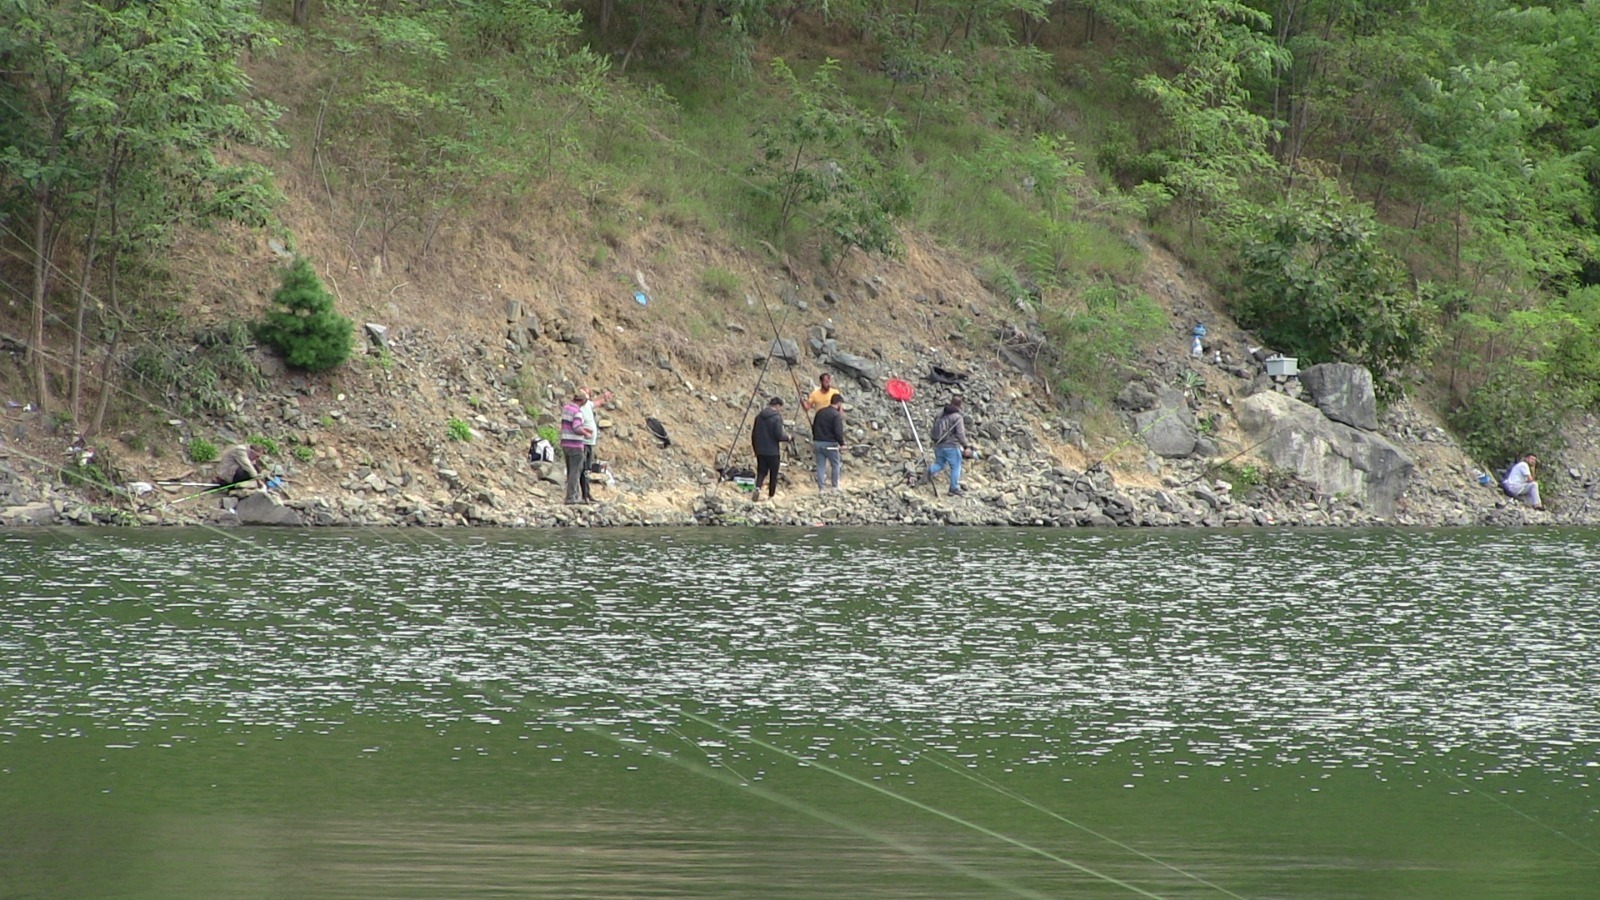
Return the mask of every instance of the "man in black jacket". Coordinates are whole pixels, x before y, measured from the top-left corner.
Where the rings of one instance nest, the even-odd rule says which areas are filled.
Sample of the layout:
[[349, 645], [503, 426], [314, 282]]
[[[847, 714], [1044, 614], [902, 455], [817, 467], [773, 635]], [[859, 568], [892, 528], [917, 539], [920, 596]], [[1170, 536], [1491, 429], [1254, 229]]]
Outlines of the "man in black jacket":
[[[842, 395], [836, 392], [831, 395], [829, 405], [816, 413], [813, 422], [813, 442], [816, 461], [816, 479], [819, 490], [839, 489], [841, 469], [841, 453], [845, 439], [845, 433]], [[827, 476], [831, 468], [831, 479]]]
[[752, 445], [757, 464], [754, 500], [761, 500], [760, 491], [764, 480], [768, 480], [768, 497], [775, 495], [781, 459], [781, 444], [785, 442], [792, 443], [794, 439], [785, 426], [781, 409], [784, 402], [780, 397], [772, 397], [765, 408], [756, 416], [752, 432]]

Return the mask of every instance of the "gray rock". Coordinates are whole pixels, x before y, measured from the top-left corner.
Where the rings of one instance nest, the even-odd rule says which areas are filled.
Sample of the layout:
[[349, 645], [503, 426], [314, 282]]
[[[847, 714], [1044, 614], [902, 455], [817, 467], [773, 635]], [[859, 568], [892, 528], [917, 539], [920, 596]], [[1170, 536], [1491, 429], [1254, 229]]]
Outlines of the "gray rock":
[[1393, 516], [1396, 501], [1407, 486], [1416, 466], [1409, 457], [1393, 444], [1379, 436], [1330, 420], [1314, 407], [1276, 392], [1255, 394], [1238, 403], [1239, 421], [1249, 440], [1258, 444], [1257, 453], [1276, 469], [1295, 474], [1324, 495], [1343, 494], [1359, 498], [1379, 516]]
[[57, 511], [52, 503], [44, 501], [37, 501], [0, 510], [0, 525], [17, 526], [54, 524], [57, 520]]
[[1326, 363], [1312, 366], [1300, 372], [1299, 379], [1311, 402], [1330, 419], [1368, 431], [1378, 431], [1379, 425], [1372, 375], [1365, 367], [1347, 363]]
[[1156, 407], [1134, 414], [1134, 429], [1153, 452], [1165, 458], [1176, 459], [1187, 458], [1195, 452], [1197, 440], [1195, 420], [1181, 392], [1163, 385], [1157, 388], [1155, 398]]
[[850, 375], [860, 379], [875, 381], [880, 378], [879, 366], [863, 357], [857, 355], [835, 350], [828, 355], [827, 362], [831, 365]]
[[775, 359], [781, 360], [791, 365], [797, 365], [799, 361], [799, 348], [797, 342], [791, 339], [784, 338], [771, 341], [767, 352], [755, 358], [758, 364], [764, 362], [769, 355]]
[[1143, 381], [1129, 381], [1119, 393], [1114, 401], [1117, 408], [1135, 412], [1148, 410], [1154, 407], [1157, 401], [1157, 396]]
[[298, 526], [302, 523], [298, 511], [283, 504], [277, 495], [264, 492], [255, 492], [247, 495], [239, 500], [233, 510], [240, 525], [277, 525]]

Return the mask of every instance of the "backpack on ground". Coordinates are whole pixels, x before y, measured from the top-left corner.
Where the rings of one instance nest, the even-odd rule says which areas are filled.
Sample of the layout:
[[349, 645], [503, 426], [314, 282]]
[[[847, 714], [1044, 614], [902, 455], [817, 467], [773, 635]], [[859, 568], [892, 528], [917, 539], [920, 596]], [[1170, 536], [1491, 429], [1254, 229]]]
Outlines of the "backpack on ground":
[[554, 462], [556, 458], [555, 448], [546, 438], [536, 436], [531, 442], [528, 452], [529, 463], [537, 464]]

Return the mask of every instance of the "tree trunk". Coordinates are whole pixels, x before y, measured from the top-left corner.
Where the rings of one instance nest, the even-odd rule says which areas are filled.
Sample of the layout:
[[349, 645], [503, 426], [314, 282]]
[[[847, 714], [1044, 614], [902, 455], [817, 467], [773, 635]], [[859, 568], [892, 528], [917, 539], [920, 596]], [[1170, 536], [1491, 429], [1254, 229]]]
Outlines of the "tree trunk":
[[49, 188], [41, 188], [35, 192], [35, 218], [33, 239], [34, 261], [34, 273], [30, 331], [25, 357], [34, 382], [37, 405], [42, 414], [47, 412], [51, 404], [45, 353], [44, 332], [51, 250], [47, 245], [50, 241], [47, 225]]
[[703, 48], [707, 29], [710, 21], [713, 4], [713, 0], [701, 0], [696, 17], [696, 37], [695, 42], [697, 48]]
[[87, 427], [81, 432], [86, 439], [99, 432], [103, 425], [113, 388], [111, 378], [124, 324], [120, 309], [117, 256], [113, 253], [107, 280], [107, 295], [108, 317], [111, 324], [112, 332], [98, 371], [98, 383], [99, 389], [94, 412]]
[[308, 25], [310, 0], [294, 0], [293, 4], [291, 21], [293, 26], [303, 26]]
[[99, 235], [100, 216], [104, 203], [103, 182], [102, 189], [97, 192], [82, 260], [75, 306], [72, 355], [69, 376], [69, 408], [75, 428], [81, 422], [84, 346], [87, 308], [91, 299], [90, 290]]

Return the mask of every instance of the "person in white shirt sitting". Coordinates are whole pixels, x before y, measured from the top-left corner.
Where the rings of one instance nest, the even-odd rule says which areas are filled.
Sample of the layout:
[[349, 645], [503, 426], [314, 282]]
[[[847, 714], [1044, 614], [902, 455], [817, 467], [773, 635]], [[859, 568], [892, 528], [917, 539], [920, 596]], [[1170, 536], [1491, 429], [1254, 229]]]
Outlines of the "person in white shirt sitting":
[[1511, 467], [1502, 483], [1503, 489], [1507, 496], [1521, 500], [1537, 510], [1543, 510], [1538, 483], [1534, 479], [1534, 471], [1538, 461], [1536, 455], [1528, 454]]

